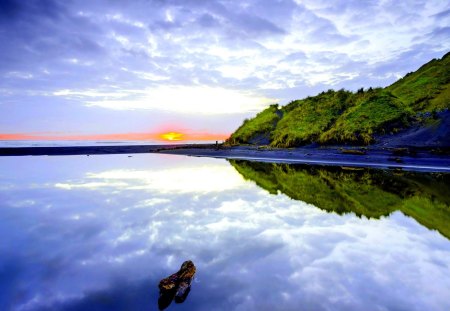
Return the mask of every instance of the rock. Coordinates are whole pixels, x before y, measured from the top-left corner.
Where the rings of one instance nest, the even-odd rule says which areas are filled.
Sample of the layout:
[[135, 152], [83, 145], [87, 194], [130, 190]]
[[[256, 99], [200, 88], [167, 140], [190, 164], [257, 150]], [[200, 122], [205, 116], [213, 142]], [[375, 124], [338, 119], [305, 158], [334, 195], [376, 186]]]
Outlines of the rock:
[[179, 271], [173, 274], [168, 277], [161, 280], [159, 284], [160, 296], [158, 300], [158, 305], [160, 310], [166, 309], [175, 298], [175, 303], [181, 303], [185, 301], [190, 291], [191, 284], [196, 271], [196, 267], [192, 261], [188, 260], [183, 263]]
[[398, 163], [403, 163], [403, 160], [401, 158], [397, 157], [390, 157], [386, 160], [391, 161], [393, 161], [394, 163], [394, 161]]
[[409, 149], [407, 148], [392, 148], [391, 151], [393, 155], [399, 156], [403, 156], [408, 154], [409, 153]]
[[360, 155], [364, 155], [366, 154], [366, 150], [354, 149], [345, 149], [341, 148], [341, 153], [345, 154]]

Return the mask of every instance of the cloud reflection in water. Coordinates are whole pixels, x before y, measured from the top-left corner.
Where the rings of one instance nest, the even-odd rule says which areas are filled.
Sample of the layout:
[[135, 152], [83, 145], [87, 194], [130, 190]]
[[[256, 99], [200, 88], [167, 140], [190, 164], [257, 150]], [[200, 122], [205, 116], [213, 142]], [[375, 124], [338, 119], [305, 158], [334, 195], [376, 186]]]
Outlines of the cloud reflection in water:
[[376, 310], [380, 309], [437, 310], [450, 308], [446, 293], [450, 291], [450, 242], [438, 233], [427, 229], [399, 212], [376, 220], [327, 213], [311, 205], [291, 199], [284, 195], [270, 195], [252, 183], [246, 181], [224, 160], [153, 155], [141, 155], [132, 157], [107, 155], [87, 157], [13, 157], [0, 159], [1, 233], [4, 241], [0, 245], [0, 305], [2, 310], [42, 310], [51, 308], [69, 310], [153, 310], [157, 306], [159, 280], [169, 274], [187, 259], [194, 260], [198, 269], [191, 293], [185, 304], [176, 306], [180, 310], [342, 310], [355, 309]]

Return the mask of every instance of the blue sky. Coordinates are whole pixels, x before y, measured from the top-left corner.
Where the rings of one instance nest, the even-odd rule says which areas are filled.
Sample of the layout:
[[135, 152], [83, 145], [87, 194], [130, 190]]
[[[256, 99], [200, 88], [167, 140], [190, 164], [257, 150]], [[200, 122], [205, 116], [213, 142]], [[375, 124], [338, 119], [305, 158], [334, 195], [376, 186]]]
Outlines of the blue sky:
[[296, 1], [158, 0], [120, 1], [116, 0], [78, 1], [36, 0], [25, 1], [1, 0], [0, 9], [0, 133], [88, 134], [146, 132], [168, 129], [215, 133], [230, 133], [244, 120], [272, 103], [285, 103], [332, 88], [355, 90], [360, 87], [385, 86], [432, 59], [441, 56], [450, 50], [450, 3], [446, 1], [334, 1], [316, 0]]

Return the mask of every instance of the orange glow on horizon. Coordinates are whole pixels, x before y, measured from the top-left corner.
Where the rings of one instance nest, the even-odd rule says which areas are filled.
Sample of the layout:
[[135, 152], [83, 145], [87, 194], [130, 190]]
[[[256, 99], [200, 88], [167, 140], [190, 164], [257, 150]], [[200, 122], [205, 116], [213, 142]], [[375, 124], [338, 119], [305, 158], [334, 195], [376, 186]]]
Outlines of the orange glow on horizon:
[[151, 133], [127, 133], [105, 134], [90, 134], [72, 135], [43, 133], [0, 133], [0, 140], [43, 140], [48, 141], [63, 140], [84, 141], [109, 140], [128, 141], [126, 140], [135, 141], [152, 141], [152, 140], [169, 142], [184, 141], [207, 141], [224, 140], [228, 138], [229, 134], [201, 132], [189, 132], [183, 133], [172, 131], [167, 132]]

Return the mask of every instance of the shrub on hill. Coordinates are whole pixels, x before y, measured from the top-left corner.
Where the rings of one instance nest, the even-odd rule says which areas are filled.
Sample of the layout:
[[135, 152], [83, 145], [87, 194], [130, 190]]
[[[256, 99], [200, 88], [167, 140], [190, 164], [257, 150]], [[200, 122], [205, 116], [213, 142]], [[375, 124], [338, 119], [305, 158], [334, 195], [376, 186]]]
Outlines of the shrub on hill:
[[281, 114], [278, 109], [278, 105], [275, 104], [270, 106], [258, 114], [253, 118], [249, 120], [248, 119], [244, 120], [243, 124], [234, 132], [226, 142], [228, 144], [232, 145], [249, 143], [253, 139], [257, 138], [257, 136], [269, 136], [274, 129], [277, 123], [281, 119]]
[[348, 100], [351, 96], [351, 92], [343, 90], [337, 91], [330, 90], [313, 97], [309, 97], [303, 100], [292, 102], [282, 109], [284, 116], [278, 123], [273, 133], [271, 145], [278, 147], [289, 147], [312, 142], [318, 138], [321, 133], [329, 128], [330, 126], [343, 110], [350, 104]]
[[411, 113], [398, 99], [391, 94], [381, 89], [369, 93], [365, 96], [359, 98], [356, 104], [347, 110], [340, 116], [329, 130], [321, 134], [318, 142], [325, 143], [347, 143], [368, 144], [373, 142], [373, 134], [378, 133], [384, 134], [387, 132], [395, 132], [399, 129], [408, 125], [408, 118]]

